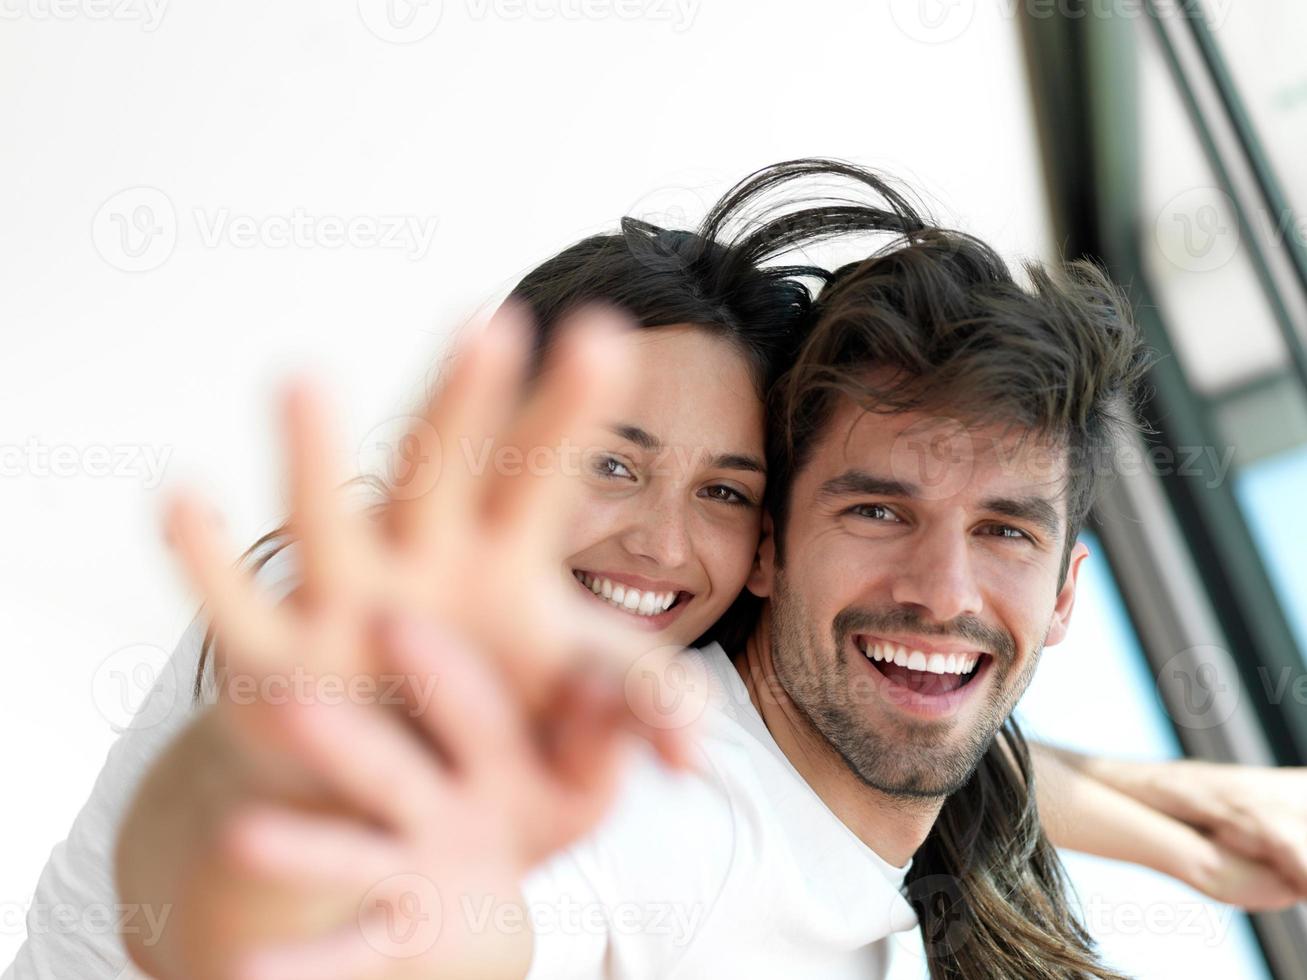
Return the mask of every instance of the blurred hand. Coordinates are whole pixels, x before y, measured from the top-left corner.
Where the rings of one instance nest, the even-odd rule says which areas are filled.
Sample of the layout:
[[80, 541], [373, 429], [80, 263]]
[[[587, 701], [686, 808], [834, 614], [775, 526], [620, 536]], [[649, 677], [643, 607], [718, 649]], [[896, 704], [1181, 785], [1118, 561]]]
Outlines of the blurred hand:
[[363, 816], [327, 815], [264, 803], [241, 803], [228, 822], [219, 849], [232, 874], [256, 881], [283, 902], [312, 904], [324, 892], [350, 898], [343, 922], [319, 935], [271, 935], [263, 928], [257, 942], [232, 962], [234, 976], [272, 980], [297, 978], [523, 976], [530, 964], [531, 934], [518, 886], [531, 867], [593, 825], [611, 796], [621, 747], [614, 737], [622, 725], [622, 696], [591, 677], [567, 684], [553, 727], [532, 730], [490, 664], [437, 631], [411, 620], [385, 628], [385, 662], [404, 674], [439, 677], [433, 700], [415, 715], [419, 731], [395, 723], [393, 718], [352, 704], [299, 707], [287, 730], [300, 760]]
[[[672, 764], [685, 763], [689, 728], [625, 694], [622, 674], [638, 656], [642, 672], [664, 666], [670, 654], [641, 650], [639, 637], [598, 614], [563, 568], [562, 530], [568, 502], [567, 437], [614, 416], [624, 377], [623, 351], [613, 319], [595, 313], [567, 327], [540, 379], [528, 392], [523, 380], [530, 347], [526, 325], [507, 311], [466, 345], [410, 438], [412, 465], [377, 521], [369, 521], [343, 499], [340, 456], [323, 399], [305, 384], [289, 390], [285, 412], [293, 537], [299, 549], [300, 584], [291, 602], [275, 603], [238, 567], [206, 504], [191, 492], [176, 493], [165, 516], [168, 538], [207, 605], [219, 644], [220, 701], [156, 766], [123, 827], [118, 858], [120, 890], [174, 908], [163, 949], [131, 952], [161, 977], [425, 975], [520, 975], [529, 959], [530, 931], [508, 936], [470, 927], [462, 902], [516, 903], [516, 886], [529, 868], [591, 827], [611, 800], [626, 734], [638, 731]], [[486, 449], [508, 449], [530, 466], [476, 468]], [[629, 692], [652, 699], [657, 686], [640, 685]]]

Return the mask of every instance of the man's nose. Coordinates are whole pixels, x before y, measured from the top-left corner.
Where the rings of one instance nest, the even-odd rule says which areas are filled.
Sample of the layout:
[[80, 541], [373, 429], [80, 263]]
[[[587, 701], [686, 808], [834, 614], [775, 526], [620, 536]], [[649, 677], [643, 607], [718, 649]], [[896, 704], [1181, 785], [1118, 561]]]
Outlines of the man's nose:
[[968, 537], [963, 530], [940, 527], [926, 532], [912, 542], [903, 555], [894, 571], [892, 594], [895, 601], [901, 604], [915, 606], [931, 619], [938, 622], [947, 622], [963, 615], [979, 615], [984, 604], [974, 573]]

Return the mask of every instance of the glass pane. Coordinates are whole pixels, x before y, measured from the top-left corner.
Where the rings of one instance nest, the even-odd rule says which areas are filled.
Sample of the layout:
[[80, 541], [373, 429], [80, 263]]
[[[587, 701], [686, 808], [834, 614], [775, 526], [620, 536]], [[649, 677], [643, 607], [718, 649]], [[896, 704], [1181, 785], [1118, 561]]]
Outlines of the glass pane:
[[[1307, 117], [1307, 64], [1300, 55], [1307, 38], [1307, 4], [1294, 0], [1264, 0], [1255, 4], [1236, 4], [1226, 0], [1207, 0], [1206, 10], [1223, 55], [1261, 143], [1296, 214], [1273, 216], [1280, 235], [1307, 246]], [[1239, 404], [1227, 397], [1220, 412], [1228, 432], [1233, 414], [1248, 416], [1237, 423], [1239, 430], [1268, 445], [1251, 454], [1236, 476], [1235, 491], [1301, 649], [1307, 652], [1307, 611], [1300, 599], [1307, 594], [1307, 527], [1300, 519], [1298, 503], [1307, 487], [1307, 433], [1301, 397], [1286, 396], [1283, 390], [1297, 386], [1285, 378], [1268, 393], [1264, 384]]]
[[[1307, 43], [1307, 5], [1300, 0], [1259, 0], [1253, 3], [1231, 0], [1206, 0], [1204, 7], [1220, 49], [1258, 135], [1298, 216], [1307, 215], [1307, 63], [1301, 55]], [[1304, 225], [1289, 226], [1302, 239]]]
[[1138, 31], [1140, 66], [1141, 243], [1146, 271], [1156, 293], [1178, 355], [1194, 389], [1213, 398], [1284, 369], [1289, 363], [1287, 350], [1255, 274], [1230, 198], [1218, 186], [1152, 30]]
[[[1155, 683], [1097, 538], [1084, 534], [1092, 553], [1082, 569], [1070, 634], [1064, 643], [1046, 649], [1035, 679], [1016, 713], [1029, 739], [1044, 741], [1089, 754], [1147, 759], [1177, 758], [1182, 751], [1157, 694]], [[1098, 941], [1105, 961], [1128, 975], [1143, 977], [1236, 977], [1253, 980], [1270, 977], [1246, 914], [1210, 900], [1186, 886], [1151, 870], [1065, 851], [1062, 855], [1079, 898], [1085, 922]]]
[[1295, 631], [1300, 649], [1307, 650], [1307, 582], [1307, 523], [1302, 516], [1303, 497], [1307, 487], [1307, 445], [1266, 458], [1243, 470], [1236, 481], [1236, 492], [1277, 590], [1281, 602]]
[[[1215, 435], [1214, 446], [1183, 447], [1174, 462], [1178, 468], [1196, 453], [1208, 454], [1210, 478], [1231, 482], [1240, 509], [1228, 519], [1246, 521], [1287, 617], [1295, 622], [1300, 648], [1307, 651], [1307, 628], [1300, 599], [1307, 574], [1307, 550], [1293, 528], [1301, 524], [1292, 505], [1307, 492], [1307, 472], [1298, 461], [1307, 453], [1307, 394], [1294, 370], [1230, 200], [1218, 187], [1152, 31], [1140, 31], [1142, 196], [1141, 240], [1146, 268], [1169, 336], [1189, 382], [1203, 401]], [[1260, 44], [1271, 64], [1289, 44], [1270, 44], [1250, 27], [1250, 11], [1228, 10], [1221, 37], [1232, 41], [1231, 58], [1256, 61], [1250, 44]], [[1278, 22], [1282, 41], [1302, 18], [1287, 15]], [[1300, 149], [1295, 174], [1307, 175], [1307, 142]], [[1306, 79], [1300, 57], [1295, 70]], [[1307, 125], [1299, 125], [1301, 138], [1307, 139]], [[1266, 218], [1253, 214], [1253, 224]]]

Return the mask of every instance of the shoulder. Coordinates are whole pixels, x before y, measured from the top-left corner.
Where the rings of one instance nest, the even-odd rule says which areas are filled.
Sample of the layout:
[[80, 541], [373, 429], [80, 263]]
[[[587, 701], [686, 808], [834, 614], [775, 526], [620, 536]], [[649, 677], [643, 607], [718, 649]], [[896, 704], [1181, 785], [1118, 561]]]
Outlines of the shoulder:
[[[27, 937], [13, 965], [14, 976], [66, 976], [129, 978], [139, 976], [127, 961], [119, 930], [134, 929], [147, 936], [163, 926], [152, 909], [125, 909], [118, 904], [112, 869], [112, 855], [119, 826], [128, 805], [151, 767], [199, 709], [192, 694], [205, 626], [198, 616], [189, 624], [171, 655], [156, 665], [154, 681], [127, 728], [114, 741], [87, 798], [70, 827], [66, 838], [54, 847], [36, 885], [27, 916]], [[66, 916], [70, 910], [87, 926], [95, 918], [97, 928], [63, 929], [55, 917]]]
[[707, 686], [690, 770], [671, 772], [644, 746], [637, 751], [610, 812], [593, 831], [537, 868], [523, 885], [537, 945], [530, 978], [625, 975], [619, 967], [627, 963], [640, 975], [671, 975], [721, 916], [715, 910], [725, 901], [738, 901], [765, 816], [765, 801], [754, 763], [755, 752], [765, 750], [737, 716], [739, 692], [730, 686], [734, 668], [719, 650], [685, 652], [686, 684]]

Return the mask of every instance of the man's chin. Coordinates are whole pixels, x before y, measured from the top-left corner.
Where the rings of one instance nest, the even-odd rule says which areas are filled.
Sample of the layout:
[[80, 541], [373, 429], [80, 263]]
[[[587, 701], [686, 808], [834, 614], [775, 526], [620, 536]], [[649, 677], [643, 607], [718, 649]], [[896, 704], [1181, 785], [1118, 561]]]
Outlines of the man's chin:
[[928, 799], [933, 800], [943, 799], [962, 789], [970, 780], [980, 760], [976, 759], [972, 764], [959, 768], [954, 759], [952, 765], [923, 762], [918, 765], [903, 767], [892, 770], [883, 770], [879, 767], [872, 767], [870, 771], [857, 771], [856, 774], [862, 782], [871, 788], [888, 796], [908, 800]]
[[943, 798], [959, 790], [967, 784], [992, 743], [996, 729], [992, 723], [974, 720], [967, 724], [956, 718], [926, 722], [910, 717], [893, 716], [870, 719], [865, 715], [859, 722], [866, 727], [858, 751], [842, 752], [851, 770], [864, 784], [887, 795], [907, 799]]

